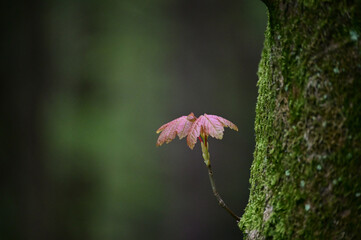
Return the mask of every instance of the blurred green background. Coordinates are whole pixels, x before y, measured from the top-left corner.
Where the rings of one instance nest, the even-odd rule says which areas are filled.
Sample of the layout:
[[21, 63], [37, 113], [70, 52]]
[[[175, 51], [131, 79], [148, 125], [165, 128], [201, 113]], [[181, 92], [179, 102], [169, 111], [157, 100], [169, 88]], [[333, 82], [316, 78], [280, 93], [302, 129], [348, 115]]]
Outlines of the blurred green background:
[[186, 145], [186, 141], [174, 140], [171, 144], [156, 148], [156, 128], [180, 116], [194, 112], [196, 116], [206, 113], [220, 115], [230, 120], [238, 126], [239, 132], [226, 129], [223, 141], [210, 139], [210, 152], [218, 190], [231, 209], [241, 216], [248, 200], [248, 180], [254, 145], [254, 116], [257, 93], [256, 74], [262, 48], [267, 17], [266, 9], [261, 1], [229, 0], [222, 1], [208, 0], [132, 0], [110, 1], [53, 0], [47, 1], [7, 1], [1, 7], [2, 45], [2, 93], [1, 144], [0, 239], [165, 239], [241, 239], [241, 234], [234, 220], [217, 203], [212, 193], [198, 143], [192, 152]]

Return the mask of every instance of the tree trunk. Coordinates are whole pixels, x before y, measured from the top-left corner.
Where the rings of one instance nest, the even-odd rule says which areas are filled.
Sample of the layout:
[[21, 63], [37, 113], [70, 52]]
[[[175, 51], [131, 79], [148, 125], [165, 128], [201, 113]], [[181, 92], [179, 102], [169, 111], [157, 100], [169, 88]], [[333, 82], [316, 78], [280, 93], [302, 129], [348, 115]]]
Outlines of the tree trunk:
[[250, 179], [251, 187], [250, 199], [245, 212], [239, 224], [247, 239], [361, 239], [361, 70], [361, 1], [314, 1], [310, 0], [298, 1], [285, 1], [272, 0], [266, 1], [269, 11], [269, 22], [265, 38], [265, 44], [259, 68], [259, 93], [256, 111], [255, 129], [256, 137], [256, 146]]

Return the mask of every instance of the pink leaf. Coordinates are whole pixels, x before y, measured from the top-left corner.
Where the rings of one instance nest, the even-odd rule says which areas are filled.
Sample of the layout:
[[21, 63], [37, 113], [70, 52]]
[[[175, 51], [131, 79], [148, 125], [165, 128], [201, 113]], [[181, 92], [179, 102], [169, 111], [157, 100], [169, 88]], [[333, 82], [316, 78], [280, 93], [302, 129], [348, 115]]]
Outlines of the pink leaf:
[[197, 141], [197, 139], [201, 134], [202, 133], [207, 136], [209, 136], [208, 135], [217, 139], [222, 139], [223, 137], [224, 127], [229, 127], [234, 130], [238, 131], [238, 129], [236, 125], [226, 119], [223, 118], [215, 115], [210, 115], [204, 114], [199, 117], [192, 125], [188, 134], [187, 141], [188, 146], [192, 149], [193, 149]]
[[189, 148], [193, 149], [195, 144], [196, 144], [197, 140], [197, 139], [200, 135], [202, 126], [202, 116], [203, 118], [202, 114], [193, 124], [190, 129], [187, 139], [187, 144], [189, 147]]
[[187, 116], [183, 116], [176, 119], [161, 126], [156, 132], [157, 133], [158, 133], [162, 132], [159, 137], [157, 141], [157, 146], [161, 146], [164, 142], [167, 143], [171, 142], [178, 134], [179, 139], [181, 139], [188, 135], [188, 134], [193, 123], [196, 119], [196, 118], [193, 113], [191, 113]]

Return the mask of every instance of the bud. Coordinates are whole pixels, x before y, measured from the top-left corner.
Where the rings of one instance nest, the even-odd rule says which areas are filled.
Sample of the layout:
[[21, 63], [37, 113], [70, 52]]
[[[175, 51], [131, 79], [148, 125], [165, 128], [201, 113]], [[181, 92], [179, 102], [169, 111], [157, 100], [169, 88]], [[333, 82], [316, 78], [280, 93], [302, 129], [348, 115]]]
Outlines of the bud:
[[201, 142], [202, 154], [202, 155], [204, 159], [205, 164], [208, 166], [210, 165], [210, 155], [208, 151], [208, 149], [203, 142]]

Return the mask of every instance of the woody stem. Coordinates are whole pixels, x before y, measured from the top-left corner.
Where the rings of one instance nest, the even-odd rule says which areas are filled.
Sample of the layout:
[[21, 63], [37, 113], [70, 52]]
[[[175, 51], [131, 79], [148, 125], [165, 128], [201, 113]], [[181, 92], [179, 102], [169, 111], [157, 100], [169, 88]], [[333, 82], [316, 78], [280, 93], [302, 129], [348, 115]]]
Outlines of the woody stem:
[[213, 193], [217, 200], [219, 205], [225, 209], [231, 216], [237, 220], [237, 223], [240, 219], [241, 218], [237, 216], [225, 203], [218, 192], [216, 188], [215, 182], [213, 178], [213, 172], [211, 168], [211, 164], [210, 163], [207, 165], [209, 178], [211, 185]]

